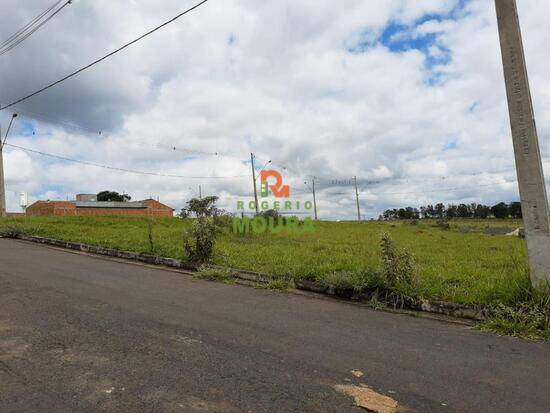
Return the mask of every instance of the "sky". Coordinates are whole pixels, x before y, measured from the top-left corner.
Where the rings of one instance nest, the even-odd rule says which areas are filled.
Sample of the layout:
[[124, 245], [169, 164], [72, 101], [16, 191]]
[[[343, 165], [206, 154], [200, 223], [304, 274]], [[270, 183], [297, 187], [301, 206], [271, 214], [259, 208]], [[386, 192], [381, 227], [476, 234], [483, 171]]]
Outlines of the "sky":
[[[354, 219], [356, 212], [352, 177], [357, 176], [361, 211], [364, 218], [377, 218], [385, 209], [434, 203], [494, 203], [519, 199], [493, 0], [305, 0], [295, 1], [211, 0], [202, 7], [142, 41], [85, 72], [0, 114], [4, 132], [13, 110], [19, 114], [4, 150], [8, 211], [19, 211], [19, 193], [28, 192], [30, 201], [74, 198], [75, 194], [111, 190], [129, 193], [134, 200], [154, 197], [178, 210], [199, 193], [220, 196], [220, 206], [233, 213], [239, 200], [253, 200], [250, 153], [256, 154], [256, 169], [277, 169], [291, 188], [291, 200], [311, 201], [310, 184], [315, 176], [320, 219]], [[56, 80], [138, 36], [196, 3], [188, 0], [75, 0], [31, 38], [0, 58], [0, 102], [5, 105]], [[550, 171], [550, 64], [545, 52], [550, 30], [545, 17], [550, 15], [550, 3], [538, 0], [518, 0], [538, 131], [546, 172]], [[0, 39], [5, 39], [49, 6], [54, 0], [2, 0]], [[109, 169], [66, 161], [58, 157], [114, 167]], [[128, 173], [117, 169], [150, 172], [158, 175]]]

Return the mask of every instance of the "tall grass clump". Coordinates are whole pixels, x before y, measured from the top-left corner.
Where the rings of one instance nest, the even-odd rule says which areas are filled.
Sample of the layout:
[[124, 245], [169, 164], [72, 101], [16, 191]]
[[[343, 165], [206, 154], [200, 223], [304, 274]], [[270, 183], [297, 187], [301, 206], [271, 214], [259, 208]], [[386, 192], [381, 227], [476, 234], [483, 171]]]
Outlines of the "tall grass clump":
[[382, 275], [389, 288], [404, 288], [409, 291], [417, 284], [417, 270], [412, 252], [407, 248], [399, 249], [396, 245], [392, 237], [387, 233], [382, 233], [380, 244], [380, 253], [382, 264]]

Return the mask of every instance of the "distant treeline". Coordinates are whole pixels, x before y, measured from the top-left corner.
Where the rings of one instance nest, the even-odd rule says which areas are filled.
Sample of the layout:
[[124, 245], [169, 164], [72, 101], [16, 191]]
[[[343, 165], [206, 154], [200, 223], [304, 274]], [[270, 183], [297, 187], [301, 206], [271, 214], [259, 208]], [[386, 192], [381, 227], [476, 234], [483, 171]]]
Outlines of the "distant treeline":
[[438, 219], [471, 218], [481, 219], [496, 218], [500, 219], [509, 218], [522, 218], [521, 202], [514, 202], [507, 204], [502, 202], [493, 206], [489, 206], [475, 203], [472, 204], [446, 205], [439, 203], [435, 205], [429, 205], [418, 208], [409, 207], [403, 208], [386, 210], [380, 217], [381, 220], [416, 219]]

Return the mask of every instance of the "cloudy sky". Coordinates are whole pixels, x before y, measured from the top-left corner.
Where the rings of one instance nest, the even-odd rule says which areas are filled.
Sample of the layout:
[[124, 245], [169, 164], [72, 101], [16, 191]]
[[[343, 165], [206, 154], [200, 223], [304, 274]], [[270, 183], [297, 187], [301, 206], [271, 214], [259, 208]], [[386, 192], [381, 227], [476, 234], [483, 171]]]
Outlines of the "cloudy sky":
[[[349, 179], [357, 175], [363, 216], [376, 217], [387, 208], [434, 203], [514, 201], [518, 196], [493, 0], [303, 0], [297, 1], [211, 0], [196, 11], [92, 69], [11, 109], [20, 113], [7, 143], [4, 152], [8, 210], [19, 211], [19, 192], [28, 192], [31, 200], [73, 198], [76, 193], [95, 193], [105, 189], [128, 192], [134, 199], [154, 197], [178, 209], [202, 187], [202, 193], [219, 195], [223, 207], [234, 211], [237, 200], [252, 199], [250, 152], [256, 153], [258, 170], [272, 159], [271, 169], [279, 169], [291, 187], [292, 199], [310, 200], [305, 182], [316, 176], [320, 217], [347, 220], [355, 215], [355, 193]], [[75, 0], [48, 24], [18, 47], [0, 57], [0, 102], [7, 104], [75, 70], [195, 4], [189, 0]], [[550, 61], [545, 53], [550, 36], [550, 2], [539, 0], [518, 0], [536, 115], [546, 171], [550, 171]], [[2, 0], [0, 34], [2, 41], [50, 5], [54, 0]], [[79, 164], [28, 151], [30, 150], [107, 166], [159, 174], [143, 175]], [[0, 117], [4, 131], [11, 112], [3, 111]]]

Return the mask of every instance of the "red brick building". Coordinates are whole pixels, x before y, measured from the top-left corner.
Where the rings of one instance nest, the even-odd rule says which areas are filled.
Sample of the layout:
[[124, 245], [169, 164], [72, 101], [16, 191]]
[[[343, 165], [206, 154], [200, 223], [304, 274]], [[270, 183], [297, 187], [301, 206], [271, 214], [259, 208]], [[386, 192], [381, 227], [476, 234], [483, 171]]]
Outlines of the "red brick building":
[[136, 202], [110, 202], [88, 201], [38, 201], [26, 208], [26, 216], [104, 216], [109, 215], [163, 217], [173, 217], [173, 209], [170, 207], [152, 199]]

